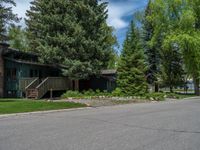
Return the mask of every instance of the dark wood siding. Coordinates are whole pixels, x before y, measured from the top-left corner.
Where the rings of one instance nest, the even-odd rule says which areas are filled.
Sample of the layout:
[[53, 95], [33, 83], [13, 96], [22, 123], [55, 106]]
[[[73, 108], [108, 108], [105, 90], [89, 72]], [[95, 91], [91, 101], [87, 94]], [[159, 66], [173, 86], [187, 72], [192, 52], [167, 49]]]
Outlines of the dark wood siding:
[[116, 87], [116, 81], [115, 76], [117, 75], [113, 74], [115, 75], [110, 75], [97, 77], [93, 76], [95, 77], [90, 77], [90, 79], [86, 80], [80, 80], [79, 83], [79, 87], [80, 91], [88, 90], [90, 89], [94, 90], [94, 91], [98, 89], [98, 90], [103, 91], [112, 92]]
[[61, 75], [60, 70], [57, 69], [52, 67], [47, 66], [43, 66], [37, 65], [32, 64], [18, 63], [14, 61], [9, 60], [5, 60], [5, 75], [6, 73], [5, 82], [5, 87], [4, 89], [5, 97], [21, 97], [22, 95], [22, 91], [20, 91], [19, 86], [19, 81], [21, 78], [36, 77], [44, 78], [49, 77], [54, 77], [59, 76]]

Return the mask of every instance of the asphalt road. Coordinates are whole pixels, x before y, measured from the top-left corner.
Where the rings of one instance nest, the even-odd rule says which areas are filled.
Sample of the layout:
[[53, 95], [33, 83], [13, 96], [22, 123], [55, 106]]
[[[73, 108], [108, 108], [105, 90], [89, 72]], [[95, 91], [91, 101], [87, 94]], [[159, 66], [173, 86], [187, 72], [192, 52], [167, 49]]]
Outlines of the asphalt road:
[[81, 110], [60, 112], [54, 113], [25, 115], [12, 117], [0, 118], [0, 150], [200, 150], [200, 99], [197, 98], [192, 100], [187, 100], [172, 102], [167, 102], [144, 104], [132, 104], [120, 106], [94, 108]]

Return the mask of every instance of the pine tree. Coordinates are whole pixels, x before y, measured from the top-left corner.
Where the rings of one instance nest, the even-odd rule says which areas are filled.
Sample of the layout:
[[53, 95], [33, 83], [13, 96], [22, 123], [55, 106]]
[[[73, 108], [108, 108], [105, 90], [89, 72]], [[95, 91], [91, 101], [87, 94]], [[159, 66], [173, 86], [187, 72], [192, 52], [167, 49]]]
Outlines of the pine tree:
[[138, 29], [136, 27], [132, 20], [130, 27], [129, 31], [128, 31], [126, 39], [124, 43], [122, 52], [118, 67], [118, 78], [117, 82], [119, 87], [123, 94], [131, 96], [132, 95], [140, 95], [144, 94], [147, 90], [147, 87], [145, 75], [146, 70], [144, 54], [141, 44], [139, 33]]
[[22, 29], [21, 26], [17, 26], [13, 25], [12, 26], [8, 28], [8, 36], [10, 47], [13, 48], [23, 51], [27, 51], [28, 47], [28, 43], [26, 35], [26, 33], [25, 29]]
[[112, 34], [112, 28], [106, 24], [107, 14], [107, 3], [102, 3], [98, 4], [98, 0], [53, 0], [35, 0], [31, 3], [32, 5], [30, 11], [27, 11], [28, 18], [26, 22], [28, 29], [28, 36], [30, 43], [30, 49], [41, 54], [41, 61], [45, 63], [58, 63], [64, 66], [63, 74], [72, 78], [77, 79], [87, 78], [90, 75], [98, 74], [101, 69], [107, 68], [111, 55], [113, 51], [113, 44], [115, 44], [115, 39]]
[[158, 47], [162, 47], [157, 45], [159, 45], [159, 43], [153, 44], [151, 43], [153, 36], [155, 30], [153, 25], [151, 21], [152, 10], [151, 5], [151, 0], [150, 0], [147, 6], [145, 11], [145, 15], [144, 17], [142, 29], [143, 29], [143, 37], [142, 35], [144, 50], [145, 48], [146, 61], [148, 65], [148, 69], [146, 75], [147, 73], [147, 80], [149, 84], [155, 85], [155, 92], [158, 92], [159, 89], [158, 84], [158, 76], [160, 72], [160, 53]]
[[200, 30], [200, 1], [198, 0], [192, 0], [188, 2], [191, 3], [191, 6], [195, 15], [196, 19], [195, 26], [196, 29]]
[[0, 42], [7, 40], [6, 35], [5, 37], [6, 33], [6, 25], [7, 25], [13, 21], [17, 21], [19, 20], [15, 14], [13, 14], [12, 9], [13, 8], [8, 5], [15, 6], [17, 5], [15, 4], [14, 0], [0, 0]]
[[167, 43], [163, 48], [162, 52], [162, 56], [161, 76], [162, 82], [165, 87], [169, 87], [170, 88], [170, 92], [173, 92], [173, 88], [180, 86], [183, 86], [185, 81], [184, 82], [185, 72], [183, 68], [183, 60], [181, 51], [177, 45], [176, 43]]

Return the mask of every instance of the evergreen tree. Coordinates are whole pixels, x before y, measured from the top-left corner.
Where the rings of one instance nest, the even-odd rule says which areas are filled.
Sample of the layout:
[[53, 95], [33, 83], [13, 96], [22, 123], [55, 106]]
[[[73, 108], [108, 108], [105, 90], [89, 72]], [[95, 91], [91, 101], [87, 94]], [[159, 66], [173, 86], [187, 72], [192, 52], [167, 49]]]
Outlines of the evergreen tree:
[[98, 0], [53, 0], [35, 0], [31, 3], [32, 5], [30, 11], [27, 11], [28, 18], [26, 22], [28, 29], [28, 38], [30, 42], [30, 50], [37, 52], [41, 54], [41, 61], [45, 63], [57, 63], [62, 64], [65, 68], [63, 71], [64, 75], [68, 76], [75, 79], [81, 79], [86, 78], [90, 75], [92, 75], [100, 73], [100, 70], [107, 68], [111, 55], [113, 52], [113, 44], [115, 44], [115, 39], [112, 34], [112, 28], [106, 24], [107, 14], [107, 3], [102, 3], [98, 4]]
[[117, 82], [119, 87], [123, 94], [128, 95], [140, 95], [144, 94], [147, 90], [147, 87], [145, 75], [146, 70], [145, 63], [144, 53], [141, 44], [139, 32], [132, 20], [130, 27], [129, 31], [128, 31], [126, 39], [124, 43], [122, 52], [118, 67], [118, 78]]
[[26, 35], [26, 31], [19, 26], [11, 25], [13, 26], [9, 27], [8, 32], [8, 36], [10, 47], [13, 48], [23, 51], [27, 51], [28, 47], [28, 43]]
[[173, 92], [173, 88], [180, 86], [183, 86], [185, 81], [184, 82], [185, 72], [183, 68], [183, 61], [182, 54], [180, 49], [177, 45], [176, 43], [169, 43], [163, 48], [162, 53], [162, 60], [161, 75], [162, 83], [165, 87], [169, 87], [170, 88], [170, 92]]
[[13, 1], [15, 0], [0, 0], [0, 42], [7, 40], [6, 35], [5, 37], [6, 33], [6, 25], [12, 22], [13, 21], [18, 21], [18, 19], [16, 15], [14, 13], [13, 15], [12, 9], [13, 8], [7, 5], [16, 6], [15, 2]]
[[118, 64], [119, 58], [119, 54], [118, 56], [117, 52], [113, 52], [111, 55], [111, 59], [109, 61], [108, 65], [108, 69], [116, 69]]
[[198, 0], [193, 0], [189, 1], [189, 2], [192, 8], [196, 19], [195, 24], [195, 28], [199, 30], [200, 30], [200, 1]]
[[146, 57], [146, 61], [148, 65], [148, 69], [146, 75], [147, 73], [147, 79], [148, 83], [154, 85], [155, 87], [155, 92], [158, 92], [159, 89], [158, 84], [158, 78], [160, 71], [160, 55], [158, 43], [154, 44], [151, 43], [154, 33], [155, 30], [153, 24], [151, 20], [152, 11], [151, 4], [152, 4], [151, 0], [150, 0], [146, 8], [144, 18], [142, 24], [144, 25], [142, 26], [143, 32], [143, 36], [142, 36], [145, 53]]

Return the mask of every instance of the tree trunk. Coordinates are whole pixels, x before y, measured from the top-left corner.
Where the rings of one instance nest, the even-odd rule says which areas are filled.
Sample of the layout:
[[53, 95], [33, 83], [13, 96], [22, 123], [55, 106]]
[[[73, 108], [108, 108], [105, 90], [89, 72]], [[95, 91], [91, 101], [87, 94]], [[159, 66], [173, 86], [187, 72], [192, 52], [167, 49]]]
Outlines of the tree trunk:
[[79, 80], [75, 80], [75, 90], [78, 91], [79, 91]]
[[170, 92], [173, 93], [173, 86], [170, 86]]
[[157, 83], [155, 83], [155, 92], [159, 92], [159, 84]]
[[200, 80], [198, 78], [194, 78], [193, 81], [194, 81], [194, 85], [195, 95], [200, 96], [199, 86]]

